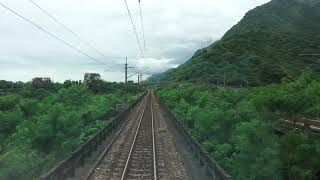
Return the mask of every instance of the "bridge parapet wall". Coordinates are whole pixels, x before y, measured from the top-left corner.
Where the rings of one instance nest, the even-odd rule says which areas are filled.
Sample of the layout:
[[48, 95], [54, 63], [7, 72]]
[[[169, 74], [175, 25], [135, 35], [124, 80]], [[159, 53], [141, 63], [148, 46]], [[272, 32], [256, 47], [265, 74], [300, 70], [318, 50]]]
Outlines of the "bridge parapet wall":
[[193, 154], [199, 161], [202, 167], [203, 165], [205, 169], [209, 176], [211, 176], [213, 180], [232, 180], [232, 177], [228, 174], [225, 171], [215, 160], [211, 158], [210, 154], [204, 150], [196, 139], [188, 132], [186, 127], [177, 119], [173, 113], [165, 103], [164, 99], [160, 97], [159, 102], [161, 107], [166, 113], [169, 117], [175, 127], [183, 137], [184, 139], [188, 144]]

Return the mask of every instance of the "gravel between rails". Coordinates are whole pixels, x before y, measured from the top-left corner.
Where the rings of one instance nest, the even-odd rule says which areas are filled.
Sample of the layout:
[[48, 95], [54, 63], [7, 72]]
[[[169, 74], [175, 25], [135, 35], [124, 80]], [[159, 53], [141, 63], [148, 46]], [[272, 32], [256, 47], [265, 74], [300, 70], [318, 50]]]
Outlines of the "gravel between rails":
[[[142, 103], [146, 105], [145, 112], [143, 104], [142, 108], [138, 108], [136, 112], [128, 122], [114, 143], [110, 147], [110, 148], [101, 160], [88, 179], [91, 180], [120, 180], [127, 162], [128, 157], [131, 147], [132, 151], [131, 157], [128, 162], [127, 170], [124, 174], [124, 179], [129, 180], [152, 180], [154, 175], [152, 141], [152, 113], [154, 118], [155, 150], [157, 180], [187, 180], [191, 179], [188, 173], [183, 160], [176, 148], [175, 139], [170, 131], [162, 113], [152, 93], [151, 93], [147, 101], [148, 102]], [[136, 142], [132, 147], [132, 145], [136, 132], [140, 122], [141, 118], [141, 125], [137, 133]]]
[[128, 164], [126, 171], [124, 174], [123, 179], [128, 180], [151, 180], [154, 178], [153, 157], [153, 149], [152, 126], [152, 115], [151, 100], [151, 96], [149, 96], [149, 100], [146, 107], [144, 115], [142, 119], [140, 127], [134, 144], [133, 143], [132, 151], [131, 155], [129, 159]]
[[137, 127], [139, 123], [139, 118], [142, 112], [143, 108], [144, 105], [142, 105], [133, 116], [132, 118], [125, 127], [119, 136], [116, 140], [112, 145], [109, 150], [102, 159], [101, 161], [95, 169], [91, 176], [87, 179], [92, 180], [119, 180], [121, 176], [123, 168], [126, 162], [127, 155], [130, 149], [132, 140], [134, 136], [135, 130]]

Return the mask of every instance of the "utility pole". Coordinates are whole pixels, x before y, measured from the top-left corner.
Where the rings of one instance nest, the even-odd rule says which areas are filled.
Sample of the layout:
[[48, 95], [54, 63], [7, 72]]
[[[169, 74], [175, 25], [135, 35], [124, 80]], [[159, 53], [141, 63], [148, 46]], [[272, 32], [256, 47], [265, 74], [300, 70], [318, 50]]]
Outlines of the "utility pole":
[[140, 74], [138, 74], [138, 84], [140, 84]]
[[127, 59], [126, 57], [125, 70], [125, 84], [127, 87], [128, 77], [128, 64]]
[[128, 67], [128, 59], [126, 56], [125, 71], [125, 85], [126, 97], [126, 101], [125, 99], [126, 103], [126, 109], [128, 106], [128, 77], [129, 79], [128, 74], [128, 69], [132, 67]]

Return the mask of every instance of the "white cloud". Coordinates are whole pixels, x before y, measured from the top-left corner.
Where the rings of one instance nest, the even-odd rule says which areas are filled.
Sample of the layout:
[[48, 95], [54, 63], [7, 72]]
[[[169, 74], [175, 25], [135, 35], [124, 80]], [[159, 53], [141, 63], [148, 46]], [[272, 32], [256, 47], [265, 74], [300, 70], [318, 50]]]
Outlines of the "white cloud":
[[[141, 59], [138, 46], [127, 14], [123, 0], [116, 1], [112, 0], [33, 0], [65, 24], [108, 56], [127, 56], [139, 59], [134, 61], [133, 65], [152, 67], [147, 71], [152, 73], [175, 67], [188, 59], [197, 49], [207, 45], [210, 38], [214, 40], [219, 38], [230, 28], [241, 19], [248, 10], [249, 10], [270, 0], [160, 0], [142, 0], [148, 51], [149, 58], [145, 61]], [[123, 69], [124, 59], [117, 59], [103, 58], [94, 50], [82, 43], [74, 36], [47, 17], [27, 0], [1, 0], [1, 3], [5, 4], [73, 45], [94, 57], [107, 63], [109, 67], [99, 66], [86, 57], [78, 53], [20, 19], [0, 6], [0, 79], [28, 81], [35, 76], [50, 76], [56, 81], [62, 81], [66, 79], [82, 79], [83, 74], [88, 71], [100, 72], [104, 78], [111, 81], [123, 81]], [[141, 27], [138, 14], [138, 0], [127, 0], [138, 30], [139, 35], [141, 35]]]

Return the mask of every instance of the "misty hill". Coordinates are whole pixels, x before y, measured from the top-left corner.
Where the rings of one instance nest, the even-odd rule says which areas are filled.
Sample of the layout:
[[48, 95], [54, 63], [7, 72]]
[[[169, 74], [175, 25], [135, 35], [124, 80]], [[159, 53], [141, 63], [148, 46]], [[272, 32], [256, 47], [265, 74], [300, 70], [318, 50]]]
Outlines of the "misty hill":
[[320, 2], [317, 0], [272, 0], [272, 1], [256, 8], [248, 12], [242, 20], [228, 31], [221, 39], [208, 47], [198, 51], [190, 60], [176, 69], [160, 75], [161, 81], [191, 81], [209, 83], [216, 83], [220, 84], [224, 82], [231, 85], [245, 84], [256, 85], [261, 85], [280, 82], [284, 80], [291, 80], [299, 76], [304, 69], [313, 69], [319, 76], [320, 72], [320, 57], [301, 55], [302, 54], [320, 54]]
[[175, 70], [173, 67], [172, 69], [168, 69], [167, 71], [161, 73], [155, 74], [148, 78], [147, 81], [148, 82], [159, 82], [165, 79], [168, 79], [168, 75], [174, 71]]

